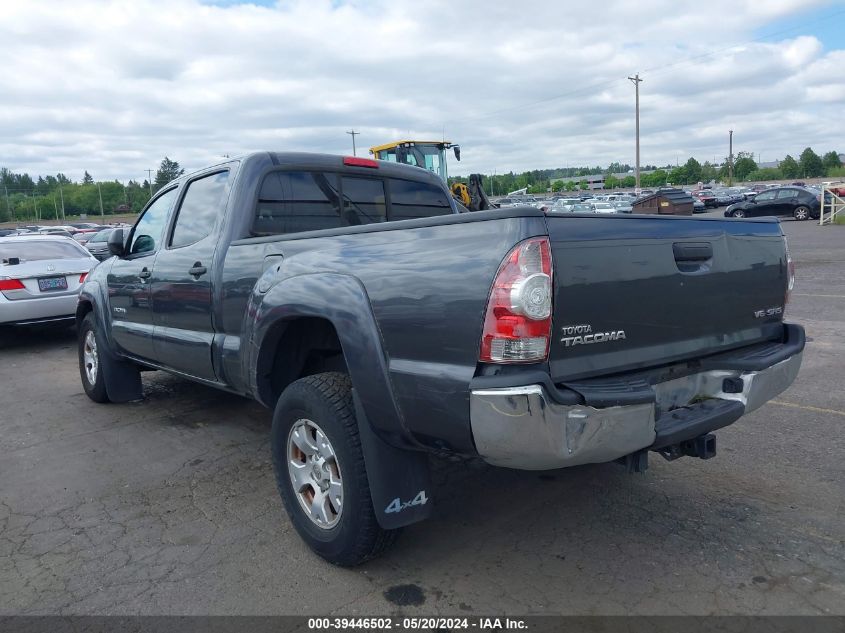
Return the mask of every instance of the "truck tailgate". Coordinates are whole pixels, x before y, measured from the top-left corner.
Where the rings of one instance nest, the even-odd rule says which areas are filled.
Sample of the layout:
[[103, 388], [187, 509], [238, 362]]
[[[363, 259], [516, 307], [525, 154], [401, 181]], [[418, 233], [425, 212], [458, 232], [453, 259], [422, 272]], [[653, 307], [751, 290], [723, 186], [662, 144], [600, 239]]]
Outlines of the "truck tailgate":
[[554, 263], [554, 318], [549, 360], [552, 377], [556, 382], [612, 373], [698, 357], [780, 336], [788, 272], [781, 228], [776, 220], [703, 219], [682, 217], [602, 216], [548, 216], [547, 220]]

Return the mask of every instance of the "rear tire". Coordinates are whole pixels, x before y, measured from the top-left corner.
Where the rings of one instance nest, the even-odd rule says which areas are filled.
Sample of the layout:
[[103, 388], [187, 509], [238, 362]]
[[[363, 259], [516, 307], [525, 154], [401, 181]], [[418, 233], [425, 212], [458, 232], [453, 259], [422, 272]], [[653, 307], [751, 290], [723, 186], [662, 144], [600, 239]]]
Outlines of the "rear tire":
[[802, 221], [809, 219], [810, 215], [810, 211], [808, 207], [804, 206], [799, 206], [794, 210], [793, 215], [795, 220]]
[[93, 401], [99, 403], [109, 403], [103, 372], [104, 366], [101, 355], [104, 347], [100, 342], [96, 327], [96, 320], [93, 312], [89, 312], [83, 320], [78, 332], [78, 353], [80, 376], [85, 393]]
[[332, 564], [343, 566], [356, 566], [378, 555], [393, 543], [400, 530], [384, 530], [379, 525], [374, 512], [353, 403], [351, 381], [345, 373], [327, 372], [306, 377], [296, 381], [287, 387], [278, 401], [274, 413], [271, 436], [273, 463], [277, 485], [289, 518], [300, 536], [314, 552]]

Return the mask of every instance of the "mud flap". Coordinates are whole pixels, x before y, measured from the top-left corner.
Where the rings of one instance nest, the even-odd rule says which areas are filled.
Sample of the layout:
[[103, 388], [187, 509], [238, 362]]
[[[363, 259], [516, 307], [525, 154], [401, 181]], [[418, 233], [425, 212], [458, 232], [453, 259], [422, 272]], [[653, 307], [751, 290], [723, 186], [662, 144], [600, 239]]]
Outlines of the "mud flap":
[[396, 529], [428, 518], [432, 512], [433, 506], [431, 481], [427, 455], [421, 452], [399, 449], [382, 440], [373, 430], [362, 408], [358, 396], [354, 393], [354, 403], [370, 490], [376, 517], [380, 526], [385, 529]]
[[100, 357], [107, 396], [112, 403], [123, 403], [144, 398], [139, 368], [115, 357], [98, 328], [96, 333], [98, 346], [103, 352]]
[[142, 399], [143, 393], [140, 373], [138, 369], [124, 362], [103, 355], [100, 360], [103, 365], [106, 391], [109, 399], [112, 403], [122, 403]]

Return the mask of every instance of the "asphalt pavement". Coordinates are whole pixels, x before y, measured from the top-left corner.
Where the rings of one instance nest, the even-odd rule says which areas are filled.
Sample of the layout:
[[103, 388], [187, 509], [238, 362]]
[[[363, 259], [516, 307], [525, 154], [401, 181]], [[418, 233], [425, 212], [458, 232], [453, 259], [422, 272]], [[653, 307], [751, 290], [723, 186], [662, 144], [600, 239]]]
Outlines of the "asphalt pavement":
[[406, 529], [397, 546], [381, 558], [351, 571], [329, 566], [304, 547], [284, 515], [273, 481], [268, 442], [270, 413], [255, 403], [158, 372], [144, 373], [145, 400], [123, 405], [96, 405], [83, 394], [77, 370], [75, 337], [69, 330], [0, 330], [0, 614], [598, 614], [845, 614], [845, 271], [845, 227], [820, 227], [810, 222], [783, 222], [797, 266], [797, 284], [786, 318], [806, 325], [809, 340], [801, 373], [790, 390], [718, 434], [719, 454], [708, 462], [687, 458], [669, 463], [654, 455], [648, 473], [629, 476], [617, 464], [593, 465], [545, 473], [516, 472], [464, 461], [435, 461], [434, 518]]

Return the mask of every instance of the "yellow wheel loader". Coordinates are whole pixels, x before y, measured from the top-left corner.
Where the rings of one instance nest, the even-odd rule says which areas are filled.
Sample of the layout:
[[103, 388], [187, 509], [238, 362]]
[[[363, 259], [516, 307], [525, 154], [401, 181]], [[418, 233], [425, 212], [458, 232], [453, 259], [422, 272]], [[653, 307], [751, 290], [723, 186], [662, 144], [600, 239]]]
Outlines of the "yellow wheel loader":
[[[369, 151], [376, 159], [402, 163], [421, 167], [438, 174], [448, 184], [448, 176], [446, 156], [446, 150], [452, 149], [456, 160], [460, 161], [460, 146], [447, 141], [433, 141], [402, 140], [371, 147]], [[482, 178], [480, 174], [471, 174], [468, 179], [468, 183], [459, 182], [455, 183], [450, 187], [453, 197], [470, 211], [475, 211], [496, 208], [495, 204], [491, 203], [483, 189], [481, 182]]]

